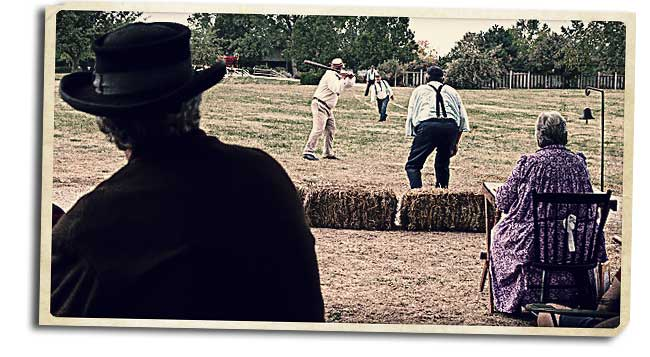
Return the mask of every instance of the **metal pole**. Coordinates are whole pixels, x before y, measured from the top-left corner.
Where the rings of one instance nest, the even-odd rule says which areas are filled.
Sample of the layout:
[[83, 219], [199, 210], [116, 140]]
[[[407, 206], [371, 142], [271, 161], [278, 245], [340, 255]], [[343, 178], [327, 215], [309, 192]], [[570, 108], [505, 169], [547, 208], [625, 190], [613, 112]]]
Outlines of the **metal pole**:
[[604, 117], [605, 113], [604, 98], [604, 91], [601, 91], [601, 192], [604, 192], [604, 143], [605, 121]]
[[601, 93], [601, 157], [600, 174], [600, 178], [601, 184], [600, 190], [604, 192], [604, 141], [605, 123], [605, 119], [604, 90], [588, 86], [585, 89], [585, 95], [588, 97], [592, 89], [593, 90]]

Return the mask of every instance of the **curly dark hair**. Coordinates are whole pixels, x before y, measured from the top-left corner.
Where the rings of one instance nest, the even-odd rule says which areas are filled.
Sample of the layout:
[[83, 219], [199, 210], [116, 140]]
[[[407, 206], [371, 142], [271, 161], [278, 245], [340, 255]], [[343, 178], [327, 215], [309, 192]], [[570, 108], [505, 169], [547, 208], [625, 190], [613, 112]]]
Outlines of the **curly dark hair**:
[[199, 128], [200, 118], [199, 108], [201, 101], [201, 94], [182, 103], [178, 111], [173, 113], [168, 113], [152, 114], [153, 118], [148, 118], [144, 121], [142, 118], [120, 117], [106, 117], [98, 116], [96, 121], [101, 132], [105, 134], [110, 141], [115, 143], [120, 150], [125, 150], [129, 149], [134, 150], [143, 143], [158, 138], [182, 135]]

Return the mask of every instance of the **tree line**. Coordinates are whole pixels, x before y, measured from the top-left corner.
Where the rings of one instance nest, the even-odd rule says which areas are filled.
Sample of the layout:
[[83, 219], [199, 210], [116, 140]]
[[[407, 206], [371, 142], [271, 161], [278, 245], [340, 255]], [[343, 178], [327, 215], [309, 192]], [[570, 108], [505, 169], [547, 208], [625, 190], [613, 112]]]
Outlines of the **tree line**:
[[90, 48], [94, 40], [105, 33], [124, 25], [135, 21], [143, 14], [139, 12], [124, 11], [118, 12], [85, 11], [59, 11], [56, 16], [56, 63], [63, 64], [71, 71], [76, 71], [85, 67], [90, 67], [94, 66], [94, 54]]
[[414, 39], [414, 33], [409, 27], [409, 19], [402, 17], [327, 16], [232, 14], [220, 14], [198, 13], [190, 16], [188, 23], [193, 32], [192, 47], [195, 65], [208, 64], [214, 60], [217, 54], [238, 56], [240, 65], [251, 66], [274, 54], [279, 54], [285, 61], [287, 70], [292, 74], [312, 70], [301, 63], [306, 59], [327, 64], [332, 58], [339, 57], [343, 58], [349, 68], [365, 68], [391, 60], [401, 63], [406, 63], [416, 59], [418, 46]]
[[[229, 14], [194, 13], [187, 18], [188, 24], [192, 31], [191, 44], [194, 66], [211, 65], [219, 56], [238, 56], [240, 66], [249, 67], [257, 65], [266, 58], [279, 55], [285, 62], [286, 69], [293, 75], [315, 70], [301, 63], [305, 58], [327, 64], [334, 57], [342, 57], [348, 68], [361, 69], [387, 62], [386, 68], [395, 68], [396, 64], [410, 63], [418, 59], [418, 45], [414, 39], [414, 33], [409, 27], [409, 18], [395, 17], [333, 16]], [[141, 18], [142, 13], [131, 12], [62, 11], [57, 14], [57, 62], [66, 64], [69, 69], [78, 70], [93, 62], [92, 42], [95, 38], [108, 31]]]
[[594, 21], [586, 24], [581, 21], [571, 21], [571, 25], [562, 27], [559, 33], [553, 31], [548, 25], [537, 20], [521, 20], [509, 28], [496, 25], [485, 31], [477, 32], [468, 32], [459, 40], [448, 54], [439, 58], [439, 63], [447, 69], [448, 78], [453, 85], [464, 88], [479, 88], [482, 84], [498, 78], [509, 71], [559, 75], [567, 79], [578, 75], [591, 75], [600, 72], [613, 72], [624, 73], [625, 63], [625, 24], [621, 22], [607, 21]]
[[[391, 80], [401, 77], [405, 71], [417, 71], [435, 63], [446, 69], [448, 81], [461, 88], [479, 88], [485, 83], [496, 79], [510, 71], [560, 75], [567, 78], [580, 74], [587, 75], [599, 72], [624, 72], [625, 58], [625, 24], [621, 22], [594, 21], [588, 23], [574, 21], [557, 32], [538, 20], [519, 20], [509, 28], [495, 25], [484, 31], [466, 33], [445, 56], [438, 56], [425, 40], [416, 42], [407, 17], [329, 16], [195, 13], [188, 17], [188, 24], [192, 31], [191, 45], [194, 66], [210, 65], [220, 56], [238, 56], [240, 66], [247, 67], [258, 65], [266, 58], [278, 56], [284, 60], [284, 67], [293, 75], [315, 71], [301, 63], [305, 58], [327, 64], [334, 57], [342, 57], [349, 68], [360, 70], [375, 65]], [[85, 63], [92, 64], [93, 54], [90, 48], [93, 40], [101, 34], [141, 18], [142, 13], [135, 12], [62, 11], [57, 14], [56, 41], [57, 63], [64, 63], [73, 70], [78, 70]]]

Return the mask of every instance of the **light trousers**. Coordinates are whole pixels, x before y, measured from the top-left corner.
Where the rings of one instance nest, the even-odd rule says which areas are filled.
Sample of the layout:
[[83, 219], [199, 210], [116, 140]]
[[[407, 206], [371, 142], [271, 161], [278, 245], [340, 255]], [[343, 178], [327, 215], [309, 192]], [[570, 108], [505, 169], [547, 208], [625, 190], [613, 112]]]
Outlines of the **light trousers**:
[[336, 128], [335, 119], [331, 110], [314, 98], [311, 104], [311, 108], [313, 120], [312, 130], [310, 132], [308, 140], [304, 149], [303, 154], [314, 154], [319, 140], [321, 136], [324, 136], [324, 141], [323, 156], [329, 156], [333, 155], [333, 141]]

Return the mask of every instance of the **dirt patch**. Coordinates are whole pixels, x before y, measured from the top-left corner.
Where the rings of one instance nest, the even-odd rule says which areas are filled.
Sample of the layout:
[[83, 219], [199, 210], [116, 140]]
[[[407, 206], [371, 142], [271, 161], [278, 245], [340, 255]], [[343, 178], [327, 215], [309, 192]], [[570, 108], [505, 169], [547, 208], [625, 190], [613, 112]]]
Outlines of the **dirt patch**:
[[[532, 321], [523, 317], [519, 318], [499, 313], [490, 314], [488, 308], [488, 291], [478, 292], [482, 263], [478, 254], [485, 249], [485, 235], [478, 233], [419, 232], [397, 231], [367, 231], [313, 228], [312, 232], [316, 238], [317, 252], [327, 321], [355, 323], [392, 323], [458, 325], [530, 326]], [[610, 242], [607, 246], [610, 257], [618, 257], [620, 246]], [[615, 258], [612, 262], [612, 271], [618, 269], [619, 261]]]
[[384, 232], [323, 229], [317, 228], [312, 230], [317, 240], [317, 251], [321, 276], [321, 284], [325, 302], [327, 320], [331, 322], [374, 323], [400, 323], [457, 325], [530, 326], [530, 321], [510, 317], [502, 314], [489, 314], [487, 291], [481, 293], [478, 289], [482, 265], [478, 255], [484, 244], [484, 234], [398, 231]]

